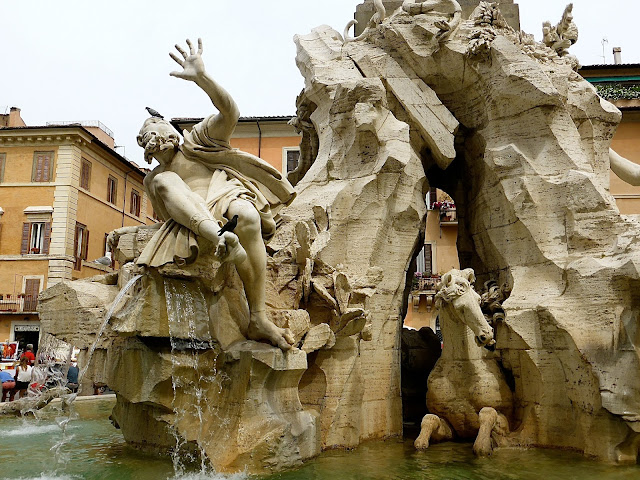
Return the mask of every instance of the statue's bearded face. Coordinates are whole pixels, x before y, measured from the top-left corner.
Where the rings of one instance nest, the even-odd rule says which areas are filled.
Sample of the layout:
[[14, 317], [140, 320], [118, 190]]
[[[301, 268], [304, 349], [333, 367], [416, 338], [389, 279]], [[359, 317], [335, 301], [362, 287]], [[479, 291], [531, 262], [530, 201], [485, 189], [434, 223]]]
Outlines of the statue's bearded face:
[[170, 124], [163, 120], [148, 119], [144, 124], [137, 138], [138, 144], [144, 148], [144, 158], [150, 164], [156, 153], [167, 150], [171, 150], [175, 151], [179, 146], [180, 140], [177, 133]]

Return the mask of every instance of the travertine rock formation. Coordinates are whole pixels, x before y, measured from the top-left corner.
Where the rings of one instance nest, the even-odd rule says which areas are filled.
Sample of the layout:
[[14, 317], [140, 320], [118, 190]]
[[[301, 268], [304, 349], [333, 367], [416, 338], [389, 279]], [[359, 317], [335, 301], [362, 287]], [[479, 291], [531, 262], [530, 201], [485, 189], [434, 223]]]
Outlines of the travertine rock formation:
[[[179, 267], [170, 263], [158, 269], [143, 269], [131, 261], [140, 255], [150, 238], [146, 229], [120, 236], [119, 242], [125, 250], [116, 249], [116, 256], [128, 259], [117, 274], [57, 285], [42, 295], [39, 314], [46, 330], [82, 349], [79, 359], [82, 366], [89, 361], [87, 352], [94, 343], [108, 309], [116, 309], [104, 333], [99, 339], [83, 384], [83, 392], [92, 392], [92, 384], [107, 384], [119, 395], [112, 417], [129, 444], [145, 450], [190, 452], [207, 457], [216, 470], [277, 470], [295, 465], [321, 452], [323, 434], [339, 445], [342, 429], [337, 426], [335, 408], [324, 402], [326, 389], [339, 397], [348, 386], [363, 388], [333, 364], [331, 358], [346, 356], [346, 363], [356, 361], [358, 342], [367, 338], [367, 314], [363, 302], [374, 293], [382, 274], [375, 268], [355, 278], [316, 259], [316, 248], [330, 237], [321, 207], [315, 209], [318, 220], [310, 225], [297, 222], [287, 245], [268, 259], [268, 316], [278, 327], [291, 329], [297, 348], [283, 353], [279, 348], [246, 339], [249, 313], [242, 286], [233, 266], [217, 262], [210, 253], [202, 253], [194, 264]], [[119, 290], [136, 274], [143, 275], [121, 301], [114, 300]]]
[[[385, 292], [397, 291], [400, 264], [408, 264], [411, 239], [421, 236], [412, 225], [414, 216], [423, 213], [417, 202], [389, 224], [377, 211], [395, 212], [377, 201], [361, 206], [367, 192], [358, 186], [376, 172], [376, 184], [401, 172], [419, 175], [418, 161], [432, 184], [451, 192], [458, 208], [460, 264], [474, 268], [481, 282], [491, 278], [513, 290], [504, 305], [506, 320], [496, 327], [497, 350], [513, 399], [511, 444], [570, 448], [605, 459], [635, 461], [640, 423], [640, 377], [636, 334], [639, 305], [634, 296], [638, 281], [638, 225], [620, 215], [608, 190], [608, 148], [621, 112], [597, 96], [595, 89], [572, 70], [571, 61], [527, 35], [510, 28], [495, 5], [482, 2], [471, 17], [443, 40], [441, 32], [450, 15], [393, 13], [379, 25], [371, 25], [362, 39], [343, 45], [341, 35], [329, 27], [319, 27], [308, 35], [297, 37], [299, 66], [307, 83], [298, 104], [307, 107], [321, 143], [317, 157], [298, 186], [299, 196], [286, 213], [303, 217], [320, 197], [332, 215], [331, 239], [319, 257], [356, 269], [384, 263], [384, 290], [372, 298], [372, 338], [380, 338], [387, 312], [401, 307], [401, 296], [390, 295], [380, 304]], [[393, 418], [399, 415], [392, 400], [398, 391], [384, 371], [364, 371], [362, 382], [376, 392], [364, 393], [362, 407], [370, 418]], [[372, 344], [371, 358], [381, 358], [393, 342]], [[383, 429], [370, 424], [361, 429], [362, 439], [383, 434]], [[425, 187], [412, 176], [402, 194]], [[384, 384], [388, 402], [366, 401], [380, 392]], [[381, 245], [394, 242], [393, 265]], [[467, 381], [453, 374], [448, 380], [453, 383]], [[383, 235], [391, 228], [395, 229], [393, 240]]]

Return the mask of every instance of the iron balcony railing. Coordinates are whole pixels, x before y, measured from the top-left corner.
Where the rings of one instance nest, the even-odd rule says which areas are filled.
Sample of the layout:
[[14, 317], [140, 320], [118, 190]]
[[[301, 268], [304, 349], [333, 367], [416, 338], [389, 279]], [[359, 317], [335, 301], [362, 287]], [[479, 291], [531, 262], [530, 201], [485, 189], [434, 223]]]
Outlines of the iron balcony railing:
[[440, 208], [440, 224], [457, 224], [458, 220], [456, 207], [452, 208]]
[[7, 312], [37, 312], [38, 297], [37, 295], [17, 294], [0, 294], [0, 313]]
[[438, 283], [440, 282], [441, 278], [439, 275], [423, 276], [417, 276], [420, 274], [416, 274], [414, 278], [412, 291], [435, 291]]

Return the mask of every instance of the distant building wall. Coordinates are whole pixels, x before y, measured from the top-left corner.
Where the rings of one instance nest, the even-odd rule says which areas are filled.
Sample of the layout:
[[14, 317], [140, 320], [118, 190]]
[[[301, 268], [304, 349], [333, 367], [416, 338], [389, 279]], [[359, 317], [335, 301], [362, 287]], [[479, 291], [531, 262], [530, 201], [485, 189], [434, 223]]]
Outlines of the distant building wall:
[[[138, 225], [156, 223], [151, 217], [151, 209], [142, 184], [145, 172], [122, 157], [106, 143], [82, 127], [76, 125], [33, 127], [20, 126], [0, 128], [0, 340], [19, 338], [37, 338], [38, 321], [36, 312], [38, 292], [60, 281], [88, 277], [111, 271], [110, 267], [92, 262], [105, 255], [105, 235], [119, 226]], [[116, 195], [109, 201], [107, 191], [109, 177], [117, 183]], [[131, 212], [131, 196], [133, 189], [137, 194], [141, 210]], [[85, 241], [79, 242], [78, 228], [82, 229]]]

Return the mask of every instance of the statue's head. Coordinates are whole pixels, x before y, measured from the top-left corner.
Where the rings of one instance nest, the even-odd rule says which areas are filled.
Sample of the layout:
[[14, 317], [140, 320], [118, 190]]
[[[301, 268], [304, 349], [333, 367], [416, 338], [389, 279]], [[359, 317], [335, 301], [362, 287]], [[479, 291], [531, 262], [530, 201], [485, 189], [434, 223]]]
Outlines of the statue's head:
[[144, 158], [150, 164], [155, 154], [156, 153], [170, 149], [176, 151], [179, 146], [180, 141], [178, 133], [169, 122], [159, 117], [153, 116], [145, 120], [137, 138], [137, 143], [145, 149]]

